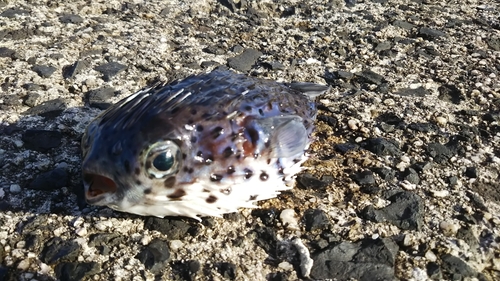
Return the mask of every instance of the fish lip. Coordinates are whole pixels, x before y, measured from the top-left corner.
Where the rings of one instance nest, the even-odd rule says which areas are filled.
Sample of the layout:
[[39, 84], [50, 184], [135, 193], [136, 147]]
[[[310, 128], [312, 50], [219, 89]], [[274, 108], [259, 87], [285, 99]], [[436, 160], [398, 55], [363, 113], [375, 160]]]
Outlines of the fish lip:
[[[85, 195], [85, 199], [88, 204], [95, 205], [106, 205], [105, 201], [109, 201], [109, 196], [116, 194], [118, 190], [118, 185], [111, 177], [104, 175], [100, 173], [95, 173], [87, 171], [83, 171], [83, 179]], [[104, 199], [108, 198], [108, 200]]]

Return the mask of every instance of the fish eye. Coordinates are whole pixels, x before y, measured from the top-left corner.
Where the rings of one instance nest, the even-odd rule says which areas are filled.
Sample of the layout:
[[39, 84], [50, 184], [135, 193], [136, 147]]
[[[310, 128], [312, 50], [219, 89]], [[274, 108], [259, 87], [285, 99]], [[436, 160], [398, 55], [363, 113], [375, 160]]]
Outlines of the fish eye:
[[163, 178], [167, 176], [171, 175], [177, 172], [180, 165], [181, 157], [181, 153], [180, 149], [174, 142], [170, 141], [164, 141], [153, 144], [149, 149], [145, 161], [146, 168], [148, 173], [156, 178]]
[[153, 161], [153, 165], [157, 170], [162, 171], [167, 171], [171, 169], [174, 164], [175, 159], [174, 156], [170, 150], [165, 152], [164, 152], [156, 156]]

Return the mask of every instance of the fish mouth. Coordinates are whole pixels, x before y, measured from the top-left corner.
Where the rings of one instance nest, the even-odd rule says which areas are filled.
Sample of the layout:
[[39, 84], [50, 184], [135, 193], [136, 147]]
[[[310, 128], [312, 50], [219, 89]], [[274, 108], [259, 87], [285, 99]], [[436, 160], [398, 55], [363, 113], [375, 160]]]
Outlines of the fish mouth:
[[86, 173], [83, 176], [85, 188], [85, 195], [86, 201], [90, 204], [95, 204], [102, 200], [106, 196], [114, 194], [118, 189], [118, 187], [114, 180], [105, 176], [96, 174]]

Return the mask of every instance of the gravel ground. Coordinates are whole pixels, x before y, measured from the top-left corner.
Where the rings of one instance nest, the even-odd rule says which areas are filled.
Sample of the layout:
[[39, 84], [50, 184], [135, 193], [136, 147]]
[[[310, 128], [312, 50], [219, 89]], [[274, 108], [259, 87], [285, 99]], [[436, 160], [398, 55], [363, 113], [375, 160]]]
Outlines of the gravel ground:
[[[191, 1], [0, 1], [0, 280], [306, 280], [310, 279], [405, 280], [500, 280], [500, 266], [500, 3], [494, 0], [442, 1], [429, 0]], [[245, 210], [219, 218], [204, 218], [201, 223], [189, 219], [140, 217], [85, 205], [82, 199], [79, 142], [86, 124], [106, 107], [157, 79], [168, 81], [219, 67], [281, 81], [308, 81], [332, 85], [330, 92], [320, 97], [317, 129], [306, 171], [298, 176], [297, 187], [277, 198], [260, 203], [259, 209]]]

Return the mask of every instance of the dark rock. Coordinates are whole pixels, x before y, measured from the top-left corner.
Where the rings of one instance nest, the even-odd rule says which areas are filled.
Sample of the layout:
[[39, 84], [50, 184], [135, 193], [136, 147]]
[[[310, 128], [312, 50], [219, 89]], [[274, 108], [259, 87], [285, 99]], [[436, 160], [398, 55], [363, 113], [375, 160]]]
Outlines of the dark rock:
[[317, 120], [322, 121], [326, 123], [330, 126], [333, 127], [337, 127], [338, 123], [338, 119], [334, 117], [325, 115], [319, 115], [317, 118]]
[[48, 151], [53, 148], [56, 148], [60, 146], [62, 141], [62, 135], [59, 131], [41, 130], [26, 130], [22, 135], [22, 139], [25, 147], [31, 150], [38, 151], [44, 153]]
[[41, 95], [37, 93], [29, 93], [24, 99], [23, 103], [26, 105], [30, 107], [33, 107], [37, 105], [41, 98]]
[[262, 56], [264, 54], [259, 51], [254, 49], [247, 48], [249, 49], [246, 49], [240, 54], [227, 60], [228, 64], [228, 66], [234, 69], [242, 72], [246, 72], [250, 70], [253, 65], [257, 62], [258, 58]]
[[379, 85], [380, 84], [385, 80], [383, 76], [372, 71], [372, 70], [367, 69], [355, 74], [361, 78], [368, 83]]
[[[463, 278], [472, 277], [477, 277], [477, 272], [464, 261], [458, 257], [454, 256], [450, 254], [444, 254], [441, 258], [442, 262], [441, 267], [444, 273], [456, 277], [460, 276], [459, 280]], [[458, 279], [452, 278], [456, 281]]]
[[395, 20], [392, 24], [392, 25], [405, 29], [409, 30], [415, 27], [414, 25], [408, 22], [399, 20]]
[[487, 45], [493, 50], [496, 51], [500, 51], [500, 38], [492, 36], [487, 39], [486, 40]]
[[214, 61], [205, 61], [201, 62], [200, 66], [203, 68], [208, 68], [213, 66], [217, 66], [220, 65], [218, 62]]
[[362, 281], [381, 280], [395, 280], [394, 264], [395, 256], [397, 252], [397, 246], [391, 239], [380, 239], [374, 240], [370, 239], [366, 239], [355, 243], [347, 242], [343, 242], [320, 252], [312, 256], [314, 263], [310, 274], [313, 279], [335, 279], [344, 280], [353, 279]]
[[433, 262], [429, 262], [426, 267], [427, 275], [433, 280], [442, 280], [443, 278], [441, 270], [438, 264]]
[[326, 183], [308, 173], [304, 173], [297, 176], [297, 181], [300, 187], [304, 189], [322, 190], [328, 186], [328, 183]]
[[66, 79], [73, 79], [77, 75], [84, 69], [88, 67], [88, 63], [87, 62], [82, 60], [79, 60], [77, 61], [71, 65], [67, 66], [63, 68], [63, 77]]
[[56, 99], [52, 100], [46, 101], [27, 110], [25, 114], [32, 115], [37, 115], [48, 118], [52, 118], [56, 117], [65, 110], [67, 106], [65, 101], [62, 99]]
[[324, 229], [329, 227], [330, 226], [330, 222], [327, 215], [326, 214], [323, 210], [319, 209], [309, 209], [304, 212], [304, 214], [302, 220], [305, 226], [306, 231], [313, 231], [319, 229]]
[[46, 242], [40, 258], [43, 262], [50, 265], [58, 263], [63, 261], [67, 261], [71, 262], [76, 260], [81, 250], [80, 246], [77, 242], [73, 241], [65, 241], [58, 237], [55, 237]]
[[108, 81], [114, 76], [115, 76], [126, 69], [128, 67], [125, 65], [121, 64], [117, 62], [110, 62], [108, 63], [102, 64], [94, 68], [94, 69], [102, 74], [103, 74], [103, 80]]
[[500, 114], [496, 113], [492, 113], [488, 112], [489, 113], [485, 113], [482, 118], [484, 120], [491, 123], [492, 122], [499, 122], [500, 120]]
[[392, 43], [389, 41], [385, 41], [380, 43], [375, 47], [375, 51], [380, 52], [391, 49], [392, 47]]
[[76, 24], [81, 23], [83, 22], [83, 18], [81, 16], [73, 14], [67, 14], [60, 17], [59, 20], [62, 23], [69, 23]]
[[59, 281], [76, 281], [90, 279], [91, 276], [93, 276], [101, 271], [101, 268], [99, 264], [95, 262], [80, 263], [74, 262], [69, 263], [67, 262], [58, 264], [55, 268], [55, 273]]
[[238, 45], [233, 46], [231, 49], [232, 52], [237, 54], [241, 53], [245, 50], [241, 45], [237, 44]]
[[385, 112], [376, 117], [376, 119], [377, 121], [387, 123], [387, 124], [396, 126], [400, 127], [405, 125], [405, 120], [394, 113], [390, 112]]
[[192, 260], [182, 261], [178, 260], [180, 261], [175, 261], [171, 263], [172, 273], [173, 271], [174, 276], [176, 276], [180, 277], [180, 280], [185, 280], [187, 281], [196, 280], [195, 276], [197, 272], [201, 270], [201, 265], [199, 261], [197, 260]]
[[372, 172], [368, 170], [363, 170], [365, 171], [358, 172], [352, 176], [352, 179], [359, 185], [371, 185], [376, 184], [376, 181], [374, 177]]
[[454, 176], [452, 176], [448, 178], [448, 183], [452, 186], [456, 186], [458, 183], [458, 177]]
[[5, 256], [5, 253], [4, 248], [2, 244], [0, 244], [0, 264], [3, 263], [3, 260]]
[[419, 87], [414, 89], [410, 88], [401, 89], [395, 92], [395, 94], [402, 96], [410, 96], [423, 97], [427, 95], [429, 95], [429, 91], [422, 87]]
[[395, 125], [391, 125], [386, 123], [382, 123], [381, 122], [380, 127], [382, 130], [383, 131], [387, 133], [393, 132], [395, 128]]
[[32, 68], [33, 71], [37, 73], [40, 77], [45, 78], [47, 78], [51, 76], [56, 70], [56, 68], [51, 66], [39, 65], [34, 65]]
[[366, 194], [374, 195], [379, 193], [381, 189], [379, 186], [373, 185], [365, 185], [360, 187], [360, 191]]
[[223, 262], [215, 264], [215, 266], [218, 272], [225, 278], [231, 280], [235, 280], [236, 278], [236, 265], [232, 263], [228, 262]]
[[419, 173], [425, 171], [430, 170], [433, 166], [431, 162], [418, 162], [414, 164], [413, 163], [412, 167], [415, 171]]
[[277, 272], [275, 273], [270, 273], [267, 275], [266, 276], [266, 280], [269, 281], [286, 281], [290, 280], [290, 278], [288, 274], [284, 272]]
[[40, 90], [43, 88], [39, 85], [34, 83], [27, 83], [22, 86], [22, 87], [28, 91], [35, 91]]
[[203, 51], [210, 54], [221, 55], [225, 54], [225, 51], [217, 46], [213, 45], [207, 47], [202, 50]]
[[56, 169], [46, 172], [40, 174], [32, 181], [27, 185], [27, 189], [41, 190], [45, 190], [47, 191], [59, 189], [68, 185], [69, 180], [69, 176], [66, 170], [62, 168], [56, 168]]
[[269, 209], [255, 209], [251, 211], [252, 216], [260, 218], [263, 224], [267, 225], [268, 226], [273, 226], [278, 216], [277, 210], [273, 208]]
[[359, 145], [358, 145], [354, 143], [340, 143], [334, 145], [335, 151], [339, 152], [343, 154], [344, 154], [351, 151], [355, 151], [359, 150]]
[[354, 74], [350, 72], [346, 71], [342, 71], [340, 70], [338, 71], [337, 72], [337, 76], [343, 79], [349, 80], [353, 78], [354, 76]]
[[439, 30], [425, 27], [423, 27], [419, 29], [419, 35], [426, 39], [431, 40], [441, 37], [446, 36], [446, 33], [443, 32]]
[[453, 152], [446, 146], [439, 143], [429, 143], [426, 148], [426, 152], [432, 157], [436, 163], [443, 164], [447, 162], [453, 156]]
[[118, 246], [120, 244], [125, 243], [125, 238], [116, 233], [95, 233], [97, 234], [92, 234], [89, 239], [89, 247], [96, 247], [102, 255], [105, 255], [110, 253], [112, 247]]
[[256, 236], [255, 243], [260, 247], [269, 255], [272, 257], [276, 257], [276, 252], [278, 241], [278, 239], [275, 232], [273, 228], [269, 227], [262, 227], [258, 226], [254, 231], [254, 232]]
[[13, 18], [19, 15], [26, 15], [30, 13], [30, 11], [17, 8], [11, 8], [7, 9], [1, 13], [0, 12], [0, 17], [1, 17]]
[[189, 223], [181, 220], [173, 219], [162, 218], [152, 217], [148, 217], [144, 223], [144, 227], [149, 230], [155, 230], [160, 232], [166, 235], [171, 240], [180, 239], [185, 237], [188, 232], [190, 228]]
[[281, 62], [273, 61], [271, 62], [264, 62], [263, 65], [265, 67], [272, 70], [285, 70], [286, 67]]
[[113, 104], [108, 101], [115, 95], [115, 89], [111, 87], [101, 87], [103, 88], [96, 89], [88, 92], [87, 97], [89, 102], [89, 106], [101, 109], [106, 109]]
[[477, 168], [473, 166], [471, 167], [467, 167], [465, 172], [465, 176], [466, 176], [470, 178], [477, 178], [478, 176], [477, 172]]
[[405, 180], [412, 184], [417, 184], [421, 181], [420, 180], [418, 173], [412, 168], [408, 168], [404, 171], [403, 176], [404, 180]]
[[465, 98], [459, 89], [454, 85], [443, 85], [438, 88], [439, 95], [438, 96], [439, 99], [448, 102], [455, 104], [460, 104], [461, 101], [465, 99]]
[[3, 104], [9, 106], [16, 106], [21, 105], [21, 101], [19, 97], [19, 95], [15, 94], [11, 94], [13, 95], [4, 95], [3, 98]]
[[[488, 207], [487, 207], [485, 202], [483, 198], [477, 194], [473, 192], [469, 191], [466, 191], [467, 196], [470, 200], [471, 203], [477, 208], [484, 211], [488, 211]], [[457, 179], [456, 179], [457, 181], [459, 180]]]
[[371, 205], [366, 207], [361, 213], [362, 217], [369, 220], [377, 222], [382, 222], [387, 221], [405, 230], [419, 230], [423, 224], [423, 217], [424, 207], [421, 199], [418, 195], [408, 191], [400, 191], [385, 199], [391, 202], [389, 205], [381, 209], [377, 210]]
[[409, 129], [422, 132], [429, 133], [436, 133], [439, 131], [439, 127], [438, 129], [437, 125], [430, 123], [410, 123], [408, 126]]
[[14, 50], [10, 49], [6, 47], [0, 47], [0, 57], [9, 57], [13, 58], [11, 57], [17, 52]]
[[145, 247], [137, 254], [135, 258], [139, 260], [149, 270], [155, 275], [161, 273], [162, 269], [164, 269], [167, 263], [170, 258], [170, 253], [167, 241], [164, 241], [159, 239], [155, 239]]
[[462, 240], [469, 245], [470, 249], [474, 250], [478, 249], [479, 245], [479, 241], [478, 240], [474, 235], [472, 228], [469, 226], [462, 226], [457, 232], [456, 237], [457, 239], [461, 239]]
[[379, 156], [388, 156], [386, 155], [395, 156], [399, 156], [401, 153], [399, 146], [399, 144], [395, 141], [382, 138], [370, 138], [363, 142], [362, 145], [363, 148], [366, 149]]

